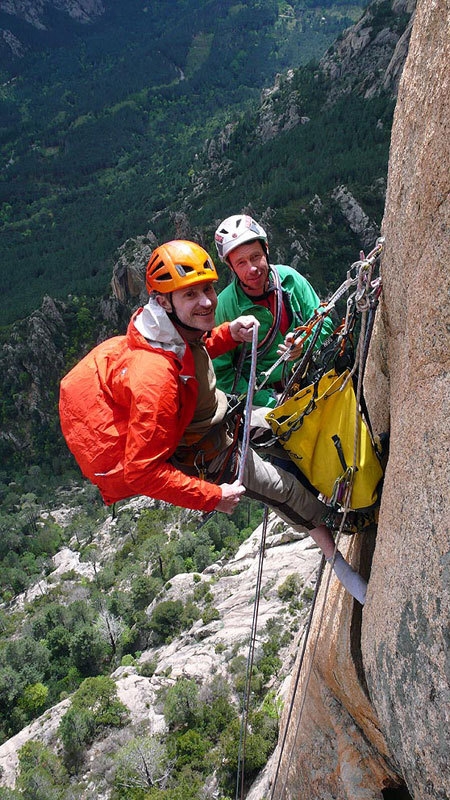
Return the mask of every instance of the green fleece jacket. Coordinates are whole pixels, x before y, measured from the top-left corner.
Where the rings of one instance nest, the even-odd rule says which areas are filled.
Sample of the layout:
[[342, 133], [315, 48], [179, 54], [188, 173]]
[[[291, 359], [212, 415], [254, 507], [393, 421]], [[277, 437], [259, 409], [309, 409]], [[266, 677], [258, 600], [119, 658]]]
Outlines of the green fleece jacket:
[[[320, 299], [308, 281], [291, 267], [282, 265], [271, 265], [271, 270], [275, 270], [279, 273], [284, 302], [288, 311], [290, 331], [309, 320], [320, 303]], [[246, 296], [236, 278], [219, 294], [216, 315], [216, 324], [232, 320], [239, 316], [250, 314], [255, 316], [260, 321], [259, 338], [260, 342], [266, 335], [273, 321], [273, 314], [266, 308], [253, 302], [252, 298]], [[213, 360], [218, 387], [229, 394], [233, 389], [241, 346]], [[270, 376], [269, 382], [254, 395], [254, 404], [263, 407], [274, 407], [277, 401], [274, 385], [280, 381], [282, 376], [283, 363]], [[274, 341], [268, 351], [258, 359], [257, 370], [259, 375], [271, 367], [278, 357], [277, 351], [278, 345], [284, 341], [285, 335], [277, 331]], [[247, 393], [250, 364], [250, 360], [246, 358], [240, 376], [233, 392], [240, 395]], [[318, 341], [317, 346], [331, 333], [334, 327], [332, 320], [328, 317], [324, 322]]]

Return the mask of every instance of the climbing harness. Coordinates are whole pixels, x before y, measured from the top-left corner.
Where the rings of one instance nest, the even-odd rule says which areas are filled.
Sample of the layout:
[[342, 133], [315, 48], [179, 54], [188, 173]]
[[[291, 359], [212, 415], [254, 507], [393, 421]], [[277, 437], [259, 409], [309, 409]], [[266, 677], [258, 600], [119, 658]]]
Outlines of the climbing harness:
[[[267, 353], [272, 345], [280, 326], [282, 311], [283, 295], [280, 276], [277, 270], [270, 268], [270, 273], [273, 281], [273, 285], [272, 289], [275, 295], [275, 312], [273, 316], [273, 321], [268, 331], [263, 339], [259, 342], [257, 342], [258, 354], [260, 358]], [[242, 347], [237, 361], [235, 374], [231, 394], [234, 394], [240, 377], [242, 373], [244, 362], [250, 357], [246, 343]]]
[[273, 290], [275, 294], [275, 310], [273, 322], [264, 338], [258, 344], [258, 356], [261, 357], [269, 350], [272, 345], [280, 326], [282, 312], [283, 296], [280, 276], [277, 270], [271, 268], [271, 274], [273, 281]]

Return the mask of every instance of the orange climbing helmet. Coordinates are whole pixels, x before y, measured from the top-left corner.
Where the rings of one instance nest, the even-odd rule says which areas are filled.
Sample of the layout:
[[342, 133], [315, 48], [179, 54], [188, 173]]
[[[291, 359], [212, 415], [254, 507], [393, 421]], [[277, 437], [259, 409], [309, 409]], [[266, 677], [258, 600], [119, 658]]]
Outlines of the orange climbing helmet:
[[153, 292], [168, 293], [189, 286], [218, 280], [218, 275], [214, 264], [208, 253], [199, 245], [193, 242], [185, 240], [174, 240], [157, 247], [153, 252], [146, 268], [146, 286], [149, 293]]

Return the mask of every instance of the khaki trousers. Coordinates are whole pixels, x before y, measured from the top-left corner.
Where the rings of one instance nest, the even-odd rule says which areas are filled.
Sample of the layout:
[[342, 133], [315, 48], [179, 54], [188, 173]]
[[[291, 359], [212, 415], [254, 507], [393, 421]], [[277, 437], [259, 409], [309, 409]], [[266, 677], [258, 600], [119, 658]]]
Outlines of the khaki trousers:
[[314, 528], [321, 524], [328, 508], [321, 502], [298, 481], [295, 476], [269, 461], [264, 460], [249, 446], [242, 482], [246, 489], [246, 495], [267, 504], [284, 520], [295, 529], [301, 530]]

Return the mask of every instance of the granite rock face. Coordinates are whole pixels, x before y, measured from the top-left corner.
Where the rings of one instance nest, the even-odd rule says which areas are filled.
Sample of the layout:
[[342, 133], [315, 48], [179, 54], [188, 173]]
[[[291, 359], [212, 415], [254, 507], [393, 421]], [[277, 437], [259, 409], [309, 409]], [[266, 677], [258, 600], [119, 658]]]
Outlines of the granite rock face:
[[283, 746], [283, 734], [266, 782], [274, 799], [306, 797], [311, 800], [382, 800], [384, 790], [391, 789], [390, 797], [439, 800], [450, 797], [450, 749], [448, 743], [450, 704], [449, 610], [450, 606], [449, 461], [449, 307], [450, 207], [449, 192], [450, 142], [450, 84], [449, 5], [443, 0], [422, 0], [417, 6], [408, 55], [400, 83], [392, 136], [383, 232], [386, 242], [382, 263], [383, 299], [366, 374], [365, 391], [373, 426], [379, 432], [390, 429], [390, 451], [376, 537], [363, 534], [341, 543], [340, 548], [357, 569], [370, 576], [368, 596], [364, 610], [343, 592], [336, 580], [325, 575], [298, 687], [285, 710], [284, 722], [290, 722]]
[[383, 229], [387, 244], [383, 262], [384, 290], [383, 312], [374, 346], [374, 362], [385, 362], [380, 383], [374, 370], [371, 404], [380, 419], [390, 409], [391, 445], [367, 606], [363, 614], [362, 649], [369, 692], [391, 750], [414, 799], [445, 798], [450, 795], [450, 752], [448, 736], [450, 717], [450, 637], [448, 623], [450, 604], [449, 465], [450, 417], [449, 353], [450, 157], [450, 46], [449, 42], [450, 10], [448, 3], [425, 0], [417, 6], [409, 53], [401, 81], [393, 128], [385, 215]]

